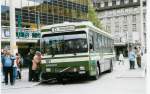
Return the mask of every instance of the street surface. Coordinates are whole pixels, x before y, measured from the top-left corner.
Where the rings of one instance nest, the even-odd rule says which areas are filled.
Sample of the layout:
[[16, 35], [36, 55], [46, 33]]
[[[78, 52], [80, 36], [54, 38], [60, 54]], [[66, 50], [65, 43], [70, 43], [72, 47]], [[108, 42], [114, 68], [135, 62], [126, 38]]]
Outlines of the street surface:
[[86, 81], [82, 81], [70, 82], [64, 85], [60, 83], [50, 84], [42, 84], [42, 85], [36, 82], [28, 82], [27, 80], [28, 70], [26, 69], [23, 70], [23, 79], [21, 80], [17, 80], [14, 86], [9, 85], [5, 86], [6, 85], [2, 84], [2, 90], [1, 88], [2, 94], [43, 94], [146, 94], [146, 86], [145, 71], [145, 67], [144, 69], [145, 64], [144, 64], [146, 59], [143, 56], [142, 65], [143, 65], [141, 69], [137, 68], [137, 64], [135, 70], [129, 70], [129, 63], [127, 59], [126, 58], [124, 66], [123, 64], [121, 64], [119, 65], [117, 60], [114, 64], [114, 71], [111, 73], [106, 73], [102, 74], [98, 80], [89, 81], [91, 80]]

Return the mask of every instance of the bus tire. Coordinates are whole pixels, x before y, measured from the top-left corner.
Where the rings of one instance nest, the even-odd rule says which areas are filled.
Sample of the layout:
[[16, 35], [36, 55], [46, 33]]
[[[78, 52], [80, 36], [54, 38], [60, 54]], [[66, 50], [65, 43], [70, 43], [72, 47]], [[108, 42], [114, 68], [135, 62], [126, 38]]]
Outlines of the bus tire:
[[97, 75], [93, 76], [93, 80], [97, 80], [99, 78], [100, 70], [99, 72], [99, 67], [97, 65], [96, 70], [96, 74]]
[[101, 74], [101, 67], [99, 62], [97, 63], [99, 71], [99, 77]]
[[42, 71], [39, 75], [39, 80], [41, 84], [47, 83], [46, 79], [43, 78], [44, 74]]
[[109, 68], [108, 73], [111, 73], [113, 70], [113, 66], [112, 61], [111, 59], [110, 66], [110, 70]]

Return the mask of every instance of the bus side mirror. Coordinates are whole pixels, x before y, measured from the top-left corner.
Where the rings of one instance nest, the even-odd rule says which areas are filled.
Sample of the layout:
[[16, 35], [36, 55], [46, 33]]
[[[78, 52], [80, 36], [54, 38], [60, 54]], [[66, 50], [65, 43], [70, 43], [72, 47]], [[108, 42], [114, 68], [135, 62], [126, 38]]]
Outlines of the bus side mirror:
[[93, 45], [90, 43], [89, 47], [90, 45], [90, 49], [93, 49]]

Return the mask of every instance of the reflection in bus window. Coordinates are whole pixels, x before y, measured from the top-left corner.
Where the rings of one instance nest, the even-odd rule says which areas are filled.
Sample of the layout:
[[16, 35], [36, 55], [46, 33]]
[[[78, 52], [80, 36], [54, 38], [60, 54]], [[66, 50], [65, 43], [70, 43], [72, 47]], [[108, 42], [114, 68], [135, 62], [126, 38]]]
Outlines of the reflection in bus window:
[[70, 34], [65, 33], [61, 34], [52, 34], [48, 36], [43, 37], [42, 44], [42, 46], [44, 54], [50, 55], [61, 54], [77, 53], [87, 52], [88, 50], [87, 41], [85, 31], [84, 33], [74, 34], [68, 33]]

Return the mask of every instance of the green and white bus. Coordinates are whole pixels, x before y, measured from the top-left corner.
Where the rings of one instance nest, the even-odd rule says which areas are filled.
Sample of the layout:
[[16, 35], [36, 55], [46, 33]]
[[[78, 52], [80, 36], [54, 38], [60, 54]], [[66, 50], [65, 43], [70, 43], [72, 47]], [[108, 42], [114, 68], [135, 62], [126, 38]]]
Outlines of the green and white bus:
[[85, 21], [83, 22], [67, 22], [59, 24], [50, 25], [42, 27], [41, 30], [42, 34], [40, 44], [41, 42], [41, 50], [44, 54], [41, 61], [42, 65], [42, 67], [41, 80], [46, 81], [44, 80], [49, 80], [55, 78], [58, 80], [67, 79], [81, 78], [86, 77], [84, 78], [91, 77], [97, 79], [102, 72], [106, 71], [111, 72], [113, 69], [113, 62], [115, 55], [114, 56], [113, 43], [113, 39], [110, 34], [107, 33], [94, 26], [91, 22]]

